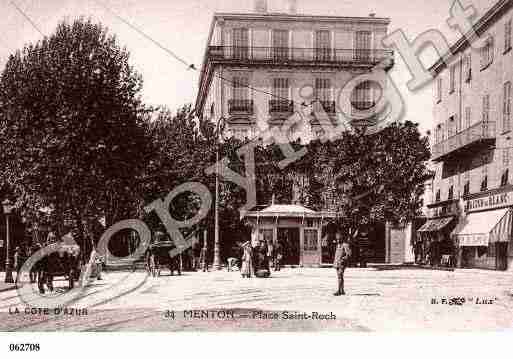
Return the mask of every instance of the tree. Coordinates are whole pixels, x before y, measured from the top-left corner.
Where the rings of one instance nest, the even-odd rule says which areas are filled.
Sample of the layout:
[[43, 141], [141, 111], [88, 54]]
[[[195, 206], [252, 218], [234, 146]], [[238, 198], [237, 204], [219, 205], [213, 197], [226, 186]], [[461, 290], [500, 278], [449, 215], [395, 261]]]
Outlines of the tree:
[[148, 132], [146, 127], [148, 111], [141, 100], [142, 79], [129, 63], [129, 54], [102, 25], [79, 19], [71, 23], [61, 22], [53, 34], [34, 44], [30, 44], [10, 56], [0, 78], [0, 162], [2, 176], [13, 188], [18, 198], [18, 205], [26, 218], [34, 218], [41, 206], [52, 208], [55, 223], [69, 223], [83, 247], [90, 228], [89, 223], [105, 217], [107, 226], [122, 218], [126, 219], [136, 208], [140, 190], [134, 180], [144, 172], [150, 154]]
[[430, 156], [428, 139], [420, 136], [417, 125], [408, 121], [404, 123], [395, 123], [376, 133], [367, 136], [349, 132], [344, 133], [341, 139], [330, 145], [329, 154], [321, 163], [321, 169], [319, 179], [334, 198], [334, 208], [340, 215], [337, 222], [352, 235], [362, 226], [375, 222], [407, 223], [419, 215], [422, 204], [420, 197], [424, 190], [424, 183], [432, 175], [425, 165]]

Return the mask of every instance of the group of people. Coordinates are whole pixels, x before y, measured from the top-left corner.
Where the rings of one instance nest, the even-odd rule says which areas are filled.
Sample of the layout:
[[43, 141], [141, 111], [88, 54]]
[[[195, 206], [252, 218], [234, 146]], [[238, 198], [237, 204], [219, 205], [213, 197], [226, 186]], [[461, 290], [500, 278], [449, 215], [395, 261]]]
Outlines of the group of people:
[[[242, 265], [240, 270], [243, 278], [249, 278], [253, 276], [269, 276], [270, 272], [270, 266], [274, 267], [274, 271], [279, 271], [281, 268], [281, 261], [283, 257], [282, 247], [279, 241], [275, 244], [260, 240], [257, 246], [254, 249], [249, 241], [242, 245], [243, 251], [241, 261]], [[337, 296], [345, 295], [344, 282], [344, 274], [349, 262], [352, 253], [348, 238], [337, 232], [336, 237], [336, 247], [333, 266], [337, 274], [337, 291], [333, 294]], [[228, 269], [230, 271], [235, 258], [229, 258]], [[265, 273], [260, 275], [261, 272]]]
[[257, 246], [253, 248], [250, 241], [246, 242], [242, 245], [241, 268], [241, 274], [243, 278], [249, 278], [253, 276], [262, 276], [264, 277], [269, 276], [271, 266], [274, 271], [281, 271], [281, 262], [283, 258], [282, 247], [281, 243], [279, 241], [274, 244], [272, 242], [268, 242], [263, 239], [259, 241]]

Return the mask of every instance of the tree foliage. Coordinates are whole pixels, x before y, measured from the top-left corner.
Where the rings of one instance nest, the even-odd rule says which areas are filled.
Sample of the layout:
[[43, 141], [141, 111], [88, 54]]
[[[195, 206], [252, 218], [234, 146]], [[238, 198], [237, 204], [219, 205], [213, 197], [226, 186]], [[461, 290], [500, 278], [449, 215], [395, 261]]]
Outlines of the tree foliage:
[[71, 222], [80, 240], [87, 235], [87, 222], [105, 217], [108, 225], [121, 218], [129, 215], [140, 192], [133, 180], [142, 174], [146, 166], [149, 140], [146, 126], [148, 109], [143, 105], [140, 96], [142, 79], [129, 63], [129, 54], [102, 25], [80, 19], [71, 23], [61, 22], [53, 34], [34, 44], [29, 44], [9, 57], [0, 81], [0, 136], [2, 176], [15, 190], [22, 213], [29, 220], [37, 217], [38, 210], [43, 206], [52, 208], [57, 223]]

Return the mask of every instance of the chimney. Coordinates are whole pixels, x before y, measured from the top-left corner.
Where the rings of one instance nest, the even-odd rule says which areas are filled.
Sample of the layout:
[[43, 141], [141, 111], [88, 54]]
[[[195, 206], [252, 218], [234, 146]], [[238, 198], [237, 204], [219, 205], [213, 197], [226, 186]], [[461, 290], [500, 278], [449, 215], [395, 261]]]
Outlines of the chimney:
[[289, 13], [292, 14], [297, 14], [297, 0], [288, 0], [289, 4]]
[[254, 11], [258, 13], [267, 13], [267, 0], [254, 0]]

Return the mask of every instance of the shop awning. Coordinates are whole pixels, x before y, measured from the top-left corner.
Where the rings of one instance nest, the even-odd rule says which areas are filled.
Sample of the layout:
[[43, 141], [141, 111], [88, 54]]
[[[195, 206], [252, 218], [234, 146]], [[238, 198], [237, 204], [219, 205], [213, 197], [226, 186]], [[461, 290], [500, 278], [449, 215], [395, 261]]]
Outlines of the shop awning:
[[453, 219], [453, 217], [444, 217], [446, 218], [432, 219], [429, 220], [416, 231], [418, 232], [435, 232], [439, 231], [449, 224]]
[[498, 242], [505, 242], [509, 241], [511, 230], [511, 213], [509, 208], [475, 213], [470, 213], [465, 217], [463, 226], [452, 234], [459, 240], [459, 246], [487, 246], [491, 243]]

